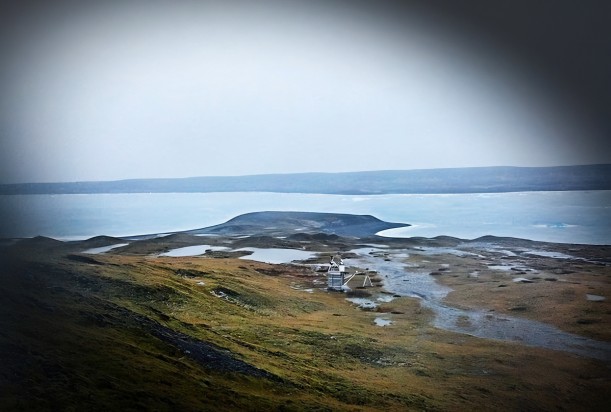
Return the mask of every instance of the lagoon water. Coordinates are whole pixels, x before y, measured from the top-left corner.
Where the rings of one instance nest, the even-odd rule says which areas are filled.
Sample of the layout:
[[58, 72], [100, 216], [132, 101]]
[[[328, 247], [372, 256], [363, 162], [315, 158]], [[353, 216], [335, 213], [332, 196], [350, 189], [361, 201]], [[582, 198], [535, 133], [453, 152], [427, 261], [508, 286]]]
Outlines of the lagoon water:
[[528, 192], [481, 194], [452, 194], [342, 195], [263, 193], [167, 193], [133, 194], [39, 195], [0, 195], [0, 237], [29, 237], [42, 235], [64, 240], [71, 239], [83, 239], [98, 235], [127, 236], [188, 230], [219, 224], [243, 213], [266, 210], [328, 212], [358, 214], [369, 214], [386, 221], [408, 223], [412, 226], [381, 233], [392, 236], [432, 236], [446, 235], [469, 239], [485, 235], [506, 236], [565, 243], [611, 244], [611, 191], [574, 191], [570, 192]]
[[83, 251], [82, 253], [87, 254], [102, 254], [108, 252], [113, 249], [119, 248], [128, 245], [128, 243], [120, 243], [118, 244], [117, 244], [106, 246], [88, 249]]
[[252, 260], [267, 263], [277, 264], [284, 263], [289, 263], [296, 260], [305, 260], [313, 257], [315, 253], [302, 250], [291, 249], [271, 248], [264, 249], [260, 248], [248, 247], [246, 248], [237, 249], [237, 251], [249, 251], [254, 252], [250, 255], [242, 256], [241, 259], [248, 260]]
[[190, 246], [173, 249], [167, 252], [160, 254], [160, 256], [177, 257], [196, 256], [205, 254], [207, 250], [218, 251], [222, 250], [226, 250], [229, 248], [216, 246], [206, 245], [197, 245], [195, 246]]

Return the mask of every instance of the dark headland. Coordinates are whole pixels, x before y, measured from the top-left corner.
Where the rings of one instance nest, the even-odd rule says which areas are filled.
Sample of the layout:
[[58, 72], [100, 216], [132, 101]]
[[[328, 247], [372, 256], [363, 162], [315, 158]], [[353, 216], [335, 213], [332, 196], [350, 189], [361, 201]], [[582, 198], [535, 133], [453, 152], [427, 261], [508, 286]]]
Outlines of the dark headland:
[[358, 215], [331, 213], [298, 212], [288, 211], [264, 211], [244, 214], [236, 217], [222, 224], [186, 232], [190, 234], [213, 234], [233, 236], [240, 235], [258, 236], [262, 235], [275, 236], [288, 236], [300, 233], [309, 234], [321, 233], [342, 236], [367, 237], [386, 229], [410, 226], [404, 223], [392, 223], [383, 221], [370, 215]]

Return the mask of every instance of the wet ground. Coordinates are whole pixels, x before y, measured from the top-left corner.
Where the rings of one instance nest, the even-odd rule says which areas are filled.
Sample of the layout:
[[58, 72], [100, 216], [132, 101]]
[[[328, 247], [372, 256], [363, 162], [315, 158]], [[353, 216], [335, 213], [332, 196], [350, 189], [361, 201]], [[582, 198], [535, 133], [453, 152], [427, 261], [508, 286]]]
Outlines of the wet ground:
[[[392, 295], [413, 297], [419, 299], [423, 308], [431, 310], [434, 314], [433, 325], [442, 329], [483, 338], [514, 342], [519, 344], [563, 351], [606, 361], [611, 361], [611, 344], [600, 340], [591, 339], [558, 327], [565, 322], [557, 318], [555, 323], [541, 322], [536, 313], [528, 310], [528, 305], [515, 305], [507, 310], [499, 310], [499, 291], [515, 300], [526, 290], [514, 290], [508, 285], [520, 283], [529, 284], [532, 290], [550, 289], [553, 281], [565, 288], [558, 293], [570, 296], [576, 284], [589, 285], [583, 300], [598, 305], [597, 311], [602, 313], [601, 305], [607, 305], [606, 296], [611, 290], [609, 247], [601, 246], [553, 244], [492, 237], [471, 241], [441, 237], [432, 239], [346, 238], [334, 236], [305, 236], [299, 239], [288, 239], [284, 236], [273, 237], [265, 236], [213, 237], [176, 235], [163, 238], [133, 242], [129, 245], [117, 244], [86, 250], [85, 253], [119, 253], [123, 251], [166, 256], [232, 257], [235, 253], [246, 259], [270, 263], [309, 263], [314, 270], [317, 263], [324, 265], [333, 254], [341, 252], [348, 266], [375, 271], [382, 277], [384, 289]], [[367, 310], [375, 309], [380, 303], [378, 295], [372, 298], [351, 297], [352, 303]], [[579, 324], [599, 323], [601, 328], [606, 324], [605, 317], [588, 316], [577, 319]], [[553, 307], [554, 297], [545, 300], [542, 293], [536, 305]], [[478, 296], [464, 292], [470, 285], [481, 290]], [[495, 288], [482, 289], [486, 281]], [[482, 295], [490, 295], [490, 305]], [[451, 292], [453, 299], [447, 300]]]
[[[407, 253], [402, 249], [376, 248], [362, 248], [350, 251], [359, 255], [356, 259], [351, 259], [355, 265], [372, 269], [383, 275], [385, 289], [394, 294], [418, 298], [424, 308], [432, 310], [435, 316], [433, 323], [437, 328], [484, 338], [515, 342], [520, 344], [564, 351], [611, 362], [611, 344], [586, 338], [575, 334], [565, 332], [551, 325], [523, 318], [496, 313], [493, 309], [469, 310], [449, 305], [443, 300], [453, 289], [437, 282], [436, 278], [442, 273], [452, 270], [449, 264], [440, 264], [439, 272], [429, 272], [409, 263], [409, 255], [417, 256], [425, 263], [433, 263], [422, 258], [446, 255], [475, 257], [481, 259], [486, 257], [469, 251], [446, 248], [417, 248]], [[527, 250], [525, 254], [556, 259], [580, 259], [561, 253], [536, 250]], [[491, 246], [485, 246], [484, 251], [494, 250]], [[525, 278], [515, 278], [534, 282]], [[478, 273], [474, 271], [471, 276]]]

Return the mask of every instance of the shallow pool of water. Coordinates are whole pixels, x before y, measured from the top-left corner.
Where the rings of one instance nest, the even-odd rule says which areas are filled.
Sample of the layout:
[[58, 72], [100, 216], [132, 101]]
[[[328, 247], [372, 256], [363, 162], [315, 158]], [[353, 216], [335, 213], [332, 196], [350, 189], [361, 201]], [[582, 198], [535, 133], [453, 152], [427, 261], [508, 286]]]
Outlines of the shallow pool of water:
[[173, 249], [167, 252], [160, 254], [160, 256], [178, 257], [195, 256], [205, 254], [207, 250], [219, 251], [222, 250], [226, 250], [229, 248], [219, 246], [203, 245], [198, 245], [194, 246], [191, 246]]
[[366, 309], [373, 309], [375, 308], [379, 305], [373, 301], [369, 299], [363, 298], [347, 298], [346, 300], [356, 305], [361, 308]]
[[121, 244], [116, 244], [102, 247], [92, 248], [84, 251], [81, 253], [90, 254], [98, 254], [105, 253], [113, 249], [121, 247], [126, 246], [129, 244], [127, 243], [119, 243]]
[[558, 252], [548, 251], [529, 250], [522, 252], [525, 254], [537, 256], [546, 257], [557, 259], [577, 259], [576, 257], [562, 253]]
[[378, 317], [374, 319], [374, 323], [378, 326], [384, 327], [385, 326], [391, 325], [393, 323], [390, 319], [380, 318], [382, 317]]
[[317, 253], [294, 249], [264, 248], [254, 248], [250, 247], [236, 250], [238, 251], [249, 251], [254, 252], [250, 255], [241, 257], [243, 259], [252, 260], [267, 263], [277, 264], [282, 263], [290, 263], [299, 260], [305, 260], [315, 256]]

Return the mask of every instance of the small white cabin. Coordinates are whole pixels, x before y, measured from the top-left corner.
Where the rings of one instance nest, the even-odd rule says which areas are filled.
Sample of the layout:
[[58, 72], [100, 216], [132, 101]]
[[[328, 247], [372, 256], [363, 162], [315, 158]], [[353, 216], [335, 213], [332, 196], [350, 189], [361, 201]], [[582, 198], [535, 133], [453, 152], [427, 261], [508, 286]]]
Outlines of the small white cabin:
[[331, 260], [329, 268], [327, 272], [327, 289], [329, 290], [342, 291], [345, 280], [346, 271], [345, 270], [345, 266], [340, 257], [339, 263], [337, 263], [334, 256]]

